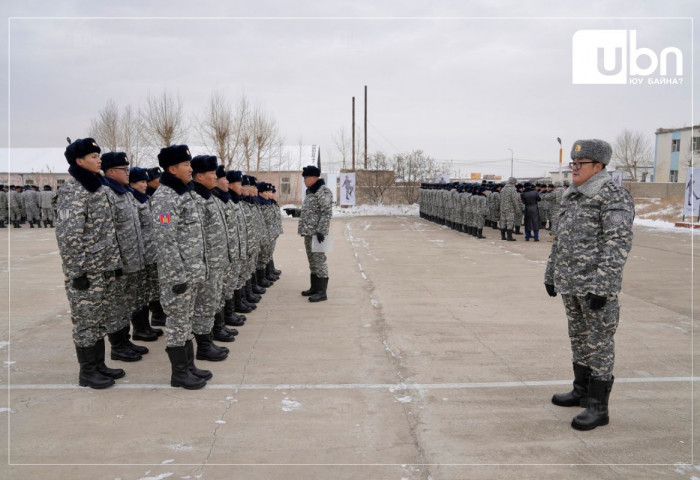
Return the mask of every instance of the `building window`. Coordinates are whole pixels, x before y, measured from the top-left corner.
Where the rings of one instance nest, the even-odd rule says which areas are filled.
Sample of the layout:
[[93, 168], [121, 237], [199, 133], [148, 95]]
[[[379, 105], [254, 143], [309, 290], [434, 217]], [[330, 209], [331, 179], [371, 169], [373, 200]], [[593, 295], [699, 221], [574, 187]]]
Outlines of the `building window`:
[[692, 140], [692, 150], [695, 151], [699, 151], [700, 149], [700, 137], [693, 137]]
[[57, 179], [57, 184], [60, 185], [65, 183], [65, 180], [63, 179]]
[[32, 179], [25, 179], [25, 184], [28, 185], [32, 185], [34, 184], [34, 180]]
[[282, 178], [281, 176], [280, 189], [282, 194], [287, 194], [287, 195], [291, 193], [291, 188], [290, 177], [288, 176], [283, 176]]
[[669, 182], [676, 183], [674, 182], [678, 182], [678, 170], [671, 170], [670, 173], [669, 178]]
[[680, 139], [673, 139], [672, 142], [672, 147], [671, 152], [676, 152], [680, 151]]

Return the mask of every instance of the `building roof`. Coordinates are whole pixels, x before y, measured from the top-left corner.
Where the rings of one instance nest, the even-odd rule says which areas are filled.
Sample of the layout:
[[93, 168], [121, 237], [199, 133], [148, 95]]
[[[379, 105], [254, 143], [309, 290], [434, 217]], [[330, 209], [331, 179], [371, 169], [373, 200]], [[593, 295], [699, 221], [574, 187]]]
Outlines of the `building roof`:
[[696, 125], [692, 127], [670, 128], [657, 128], [655, 134], [671, 133], [672, 132], [679, 131], [683, 131], [693, 129], [693, 130], [698, 129], [700, 129], [700, 125]]

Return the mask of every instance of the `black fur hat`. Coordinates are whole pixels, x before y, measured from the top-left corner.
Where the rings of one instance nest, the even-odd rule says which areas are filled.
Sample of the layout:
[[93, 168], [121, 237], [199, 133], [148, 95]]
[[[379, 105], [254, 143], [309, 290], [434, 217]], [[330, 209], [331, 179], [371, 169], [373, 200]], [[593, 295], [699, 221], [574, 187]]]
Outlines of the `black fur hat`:
[[121, 166], [128, 166], [129, 164], [126, 153], [124, 152], [107, 152], [101, 156], [101, 168], [103, 172], [106, 172], [108, 169]]
[[241, 171], [233, 170], [228, 170], [230, 171], [226, 172], [226, 177], [230, 184], [231, 183], [242, 182], [242, 176], [243, 176]]
[[305, 167], [304, 167], [302, 171], [302, 176], [305, 177], [320, 177], [321, 173], [319, 168], [313, 165], [309, 165]]
[[64, 153], [65, 156], [69, 164], [74, 165], [77, 158], [81, 158], [92, 153], [100, 153], [101, 149], [93, 138], [86, 138], [84, 139], [78, 139], [68, 145]]
[[198, 173], [202, 173], [212, 171], [216, 171], [217, 167], [217, 161], [216, 157], [212, 156], [204, 155], [200, 155], [195, 157], [191, 160], [191, 164], [193, 171], [193, 175]]
[[135, 183], [141, 181], [148, 181], [149, 176], [147, 170], [143, 168], [137, 167], [132, 167], [129, 172], [129, 183]]
[[165, 170], [168, 167], [180, 163], [193, 160], [191, 154], [187, 145], [173, 145], [168, 147], [162, 148], [158, 156], [159, 165]]

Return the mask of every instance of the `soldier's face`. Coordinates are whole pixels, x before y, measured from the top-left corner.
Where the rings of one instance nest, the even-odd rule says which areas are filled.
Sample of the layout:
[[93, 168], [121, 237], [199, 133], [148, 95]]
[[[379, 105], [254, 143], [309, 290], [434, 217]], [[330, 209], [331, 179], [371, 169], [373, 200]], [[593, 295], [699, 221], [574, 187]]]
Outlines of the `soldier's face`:
[[216, 184], [216, 185], [220, 190], [227, 191], [229, 186], [229, 183], [225, 176], [217, 179]]
[[147, 182], [147, 186], [153, 188], [153, 189], [157, 189], [160, 185], [160, 177], [157, 178]]
[[579, 164], [579, 168], [572, 168], [572, 180], [577, 186], [581, 186], [586, 182], [594, 175], [602, 170], [603, 164], [595, 162], [589, 159], [583, 158], [575, 160]]
[[143, 194], [145, 194], [147, 189], [147, 181], [144, 180], [136, 182], [130, 183], [130, 186], [135, 190]]
[[195, 176], [195, 181], [201, 184], [209, 189], [213, 189], [216, 185], [217, 180], [216, 176], [216, 172], [212, 170], [207, 172], [197, 173]]
[[235, 182], [233, 183], [229, 183], [229, 189], [233, 191], [236, 195], [241, 195], [242, 191], [242, 183], [240, 182]]
[[101, 161], [99, 153], [94, 152], [83, 157], [76, 159], [76, 164], [81, 167], [93, 173], [99, 173], [101, 166]]
[[171, 174], [186, 184], [192, 180], [192, 169], [189, 161], [185, 161], [169, 167], [168, 168]]
[[124, 186], [128, 184], [129, 170], [128, 166], [121, 166], [108, 169], [105, 173], [107, 177], [112, 179]]
[[307, 177], [303, 177], [304, 179], [304, 183], [307, 188], [309, 188], [315, 184], [318, 179], [318, 177], [314, 177], [308, 176]]

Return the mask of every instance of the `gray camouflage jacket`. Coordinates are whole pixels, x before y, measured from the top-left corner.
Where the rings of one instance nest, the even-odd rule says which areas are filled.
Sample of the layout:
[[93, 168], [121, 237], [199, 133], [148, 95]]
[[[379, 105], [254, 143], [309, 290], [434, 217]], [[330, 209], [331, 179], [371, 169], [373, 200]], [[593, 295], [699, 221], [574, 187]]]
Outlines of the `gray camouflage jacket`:
[[314, 185], [307, 189], [306, 196], [302, 205], [302, 209], [298, 227], [298, 234], [301, 236], [312, 236], [318, 233], [327, 235], [329, 231], [332, 214], [332, 192], [325, 184], [324, 179], [319, 179]]
[[141, 224], [135, 199], [124, 187], [109, 179], [106, 179], [106, 191], [115, 225], [118, 244], [121, 253], [124, 273], [132, 273], [145, 268], [144, 255], [144, 248], [141, 230]]

